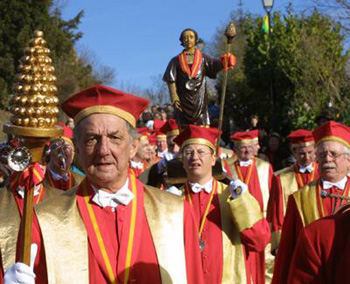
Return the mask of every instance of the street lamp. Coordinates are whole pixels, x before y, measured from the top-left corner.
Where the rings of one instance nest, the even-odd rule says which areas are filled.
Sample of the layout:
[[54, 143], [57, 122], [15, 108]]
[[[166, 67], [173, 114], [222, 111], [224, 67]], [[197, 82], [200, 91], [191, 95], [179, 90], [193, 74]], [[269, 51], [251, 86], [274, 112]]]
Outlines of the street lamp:
[[[273, 7], [274, 3], [274, 0], [262, 0], [263, 6], [267, 14], [268, 20], [268, 32], [269, 50], [269, 54], [271, 65], [272, 67], [271, 54], [271, 42], [270, 38], [271, 34], [271, 11]], [[274, 114], [274, 109], [275, 105], [274, 98], [274, 74], [273, 70], [270, 70], [270, 117], [271, 121], [270, 125], [273, 126], [274, 122], [272, 121]]]

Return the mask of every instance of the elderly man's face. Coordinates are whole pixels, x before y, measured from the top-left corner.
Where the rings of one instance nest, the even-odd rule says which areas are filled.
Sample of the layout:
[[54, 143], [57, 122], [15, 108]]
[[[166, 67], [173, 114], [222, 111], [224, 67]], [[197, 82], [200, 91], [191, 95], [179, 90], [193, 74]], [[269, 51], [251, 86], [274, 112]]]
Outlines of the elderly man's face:
[[316, 155], [317, 160], [319, 164], [320, 174], [323, 179], [327, 181], [334, 182], [339, 181], [346, 176], [349, 170], [350, 162], [349, 155], [345, 153], [345, 147], [341, 143], [333, 141], [325, 141], [320, 144], [317, 148]]
[[151, 153], [150, 144], [147, 138], [142, 137], [142, 139], [140, 139], [136, 155], [143, 161], [143, 160], [147, 160], [151, 158]]
[[183, 164], [188, 176], [189, 181], [194, 182], [198, 182], [212, 178], [212, 167], [215, 163], [216, 160], [214, 155], [208, 146], [203, 145], [199, 144], [193, 144], [186, 146], [183, 150]]
[[137, 146], [137, 140], [132, 141], [126, 125], [126, 121], [112, 114], [92, 114], [79, 123], [79, 135], [77, 139], [77, 150], [79, 161], [84, 169], [87, 176], [95, 186], [104, 188], [108, 191], [113, 191], [117, 190], [123, 186], [127, 178], [129, 160], [136, 154]]
[[303, 147], [299, 147], [292, 150], [294, 155], [297, 160], [297, 163], [303, 166], [307, 166], [313, 162], [314, 162], [315, 158], [315, 148], [312, 144], [312, 146]]
[[237, 149], [236, 153], [238, 158], [243, 161], [247, 161], [253, 158], [256, 151], [256, 146], [255, 142], [253, 142], [249, 144], [243, 144], [238, 146]]
[[165, 137], [161, 137], [157, 138], [157, 148], [159, 152], [164, 152], [167, 148], [167, 138]]

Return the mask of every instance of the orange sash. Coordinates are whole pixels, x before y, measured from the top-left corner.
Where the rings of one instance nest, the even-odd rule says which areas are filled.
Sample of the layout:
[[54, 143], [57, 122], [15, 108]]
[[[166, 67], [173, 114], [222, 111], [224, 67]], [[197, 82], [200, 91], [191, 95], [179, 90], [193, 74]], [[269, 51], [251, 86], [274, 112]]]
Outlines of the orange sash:
[[[317, 204], [320, 215], [320, 219], [321, 218], [328, 216], [332, 214], [331, 212], [324, 212], [326, 211], [323, 205], [321, 194], [322, 188], [321, 184], [321, 180], [320, 179], [317, 183], [315, 193], [316, 191]], [[348, 179], [342, 196], [349, 196], [350, 183]], [[340, 202], [340, 206], [342, 203], [342, 199]]]
[[179, 63], [180, 61], [180, 66], [183, 72], [188, 75], [190, 79], [196, 77], [200, 69], [203, 56], [201, 51], [199, 49], [195, 49], [194, 59], [191, 69], [188, 63], [186, 58], [185, 51], [184, 51], [178, 55]]
[[245, 183], [247, 185], [249, 185], [250, 180], [252, 173], [252, 171], [255, 166], [255, 160], [253, 157], [252, 163], [249, 167], [248, 174], [245, 180], [241, 172], [240, 168], [239, 164], [238, 166], [239, 161], [236, 161], [235, 164], [235, 168], [239, 179]]
[[[295, 165], [295, 170], [294, 168], [296, 178], [298, 185], [298, 187], [299, 189], [305, 186], [305, 183], [303, 182], [302, 175], [299, 171], [298, 167], [299, 166]], [[315, 178], [315, 173], [318, 169], [317, 170], [317, 165], [316, 163], [312, 163], [314, 164], [314, 170], [312, 171], [310, 179], [308, 183], [312, 182]]]
[[101, 231], [95, 215], [94, 208], [91, 201], [93, 190], [90, 183], [85, 179], [80, 185], [78, 191], [82, 192], [82, 196], [77, 195], [77, 202], [83, 220], [88, 233], [88, 238], [97, 262], [105, 276], [105, 277], [109, 279], [109, 283], [128, 283], [130, 275], [130, 269], [134, 264], [140, 243], [142, 228], [142, 218], [138, 215], [142, 214], [143, 203], [139, 201], [143, 200], [143, 185], [137, 182], [135, 175], [130, 171], [129, 178], [129, 188], [133, 192], [134, 196], [133, 200], [125, 208], [125, 213], [126, 219], [123, 223], [122, 233], [121, 233], [118, 256], [109, 254], [111, 253], [106, 250], [106, 245], [108, 237], [101, 234]]

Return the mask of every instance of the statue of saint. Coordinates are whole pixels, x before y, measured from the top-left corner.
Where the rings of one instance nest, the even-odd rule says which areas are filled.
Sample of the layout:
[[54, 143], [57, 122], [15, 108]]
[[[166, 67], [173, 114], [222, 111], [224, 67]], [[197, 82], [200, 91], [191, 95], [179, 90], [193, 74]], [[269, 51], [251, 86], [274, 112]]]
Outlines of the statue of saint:
[[221, 57], [221, 60], [214, 59], [201, 52], [196, 46], [198, 42], [198, 35], [196, 31], [192, 29], [185, 29], [181, 34], [179, 39], [184, 49], [180, 54], [172, 58], [164, 74], [163, 79], [168, 85], [172, 103], [175, 109], [175, 118], [180, 126], [189, 124], [206, 125], [210, 124], [208, 112], [208, 101], [206, 77], [215, 79], [218, 72], [224, 68], [232, 68], [236, 62], [234, 57], [230, 52]]

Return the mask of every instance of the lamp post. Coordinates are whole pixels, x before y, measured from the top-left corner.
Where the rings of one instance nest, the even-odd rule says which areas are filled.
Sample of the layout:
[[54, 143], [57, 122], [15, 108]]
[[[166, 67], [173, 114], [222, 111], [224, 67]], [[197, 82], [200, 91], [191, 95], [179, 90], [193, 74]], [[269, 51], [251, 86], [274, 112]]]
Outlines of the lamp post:
[[[274, 3], [274, 0], [262, 0], [263, 6], [265, 11], [266, 11], [268, 19], [268, 32], [269, 48], [270, 66], [272, 67], [271, 56], [271, 42], [270, 38], [271, 34], [271, 11], [273, 7]], [[274, 76], [273, 71], [271, 67], [270, 74], [269, 94], [270, 96], [270, 117], [271, 121], [270, 125], [273, 126], [274, 124], [272, 120], [274, 113], [274, 108], [275, 104], [274, 99], [274, 85], [273, 87], [274, 80]]]

